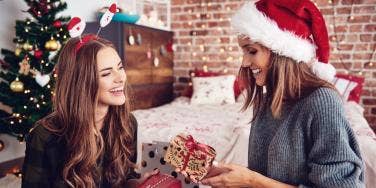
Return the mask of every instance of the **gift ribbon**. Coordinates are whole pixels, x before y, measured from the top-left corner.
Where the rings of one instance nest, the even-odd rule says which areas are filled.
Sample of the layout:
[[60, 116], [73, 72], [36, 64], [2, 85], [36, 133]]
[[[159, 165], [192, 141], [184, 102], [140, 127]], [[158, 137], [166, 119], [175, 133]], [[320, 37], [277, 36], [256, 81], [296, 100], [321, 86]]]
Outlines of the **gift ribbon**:
[[181, 170], [185, 170], [188, 164], [189, 158], [193, 153], [197, 150], [204, 152], [206, 155], [203, 154], [197, 159], [202, 160], [206, 160], [208, 154], [209, 155], [213, 155], [209, 152], [208, 153], [209, 148], [207, 145], [196, 142], [191, 135], [188, 135], [186, 140], [184, 137], [179, 136], [183, 141], [184, 139], [185, 144], [184, 144], [188, 151], [187, 155], [183, 156], [183, 152], [179, 153], [184, 157], [184, 161], [183, 166]]

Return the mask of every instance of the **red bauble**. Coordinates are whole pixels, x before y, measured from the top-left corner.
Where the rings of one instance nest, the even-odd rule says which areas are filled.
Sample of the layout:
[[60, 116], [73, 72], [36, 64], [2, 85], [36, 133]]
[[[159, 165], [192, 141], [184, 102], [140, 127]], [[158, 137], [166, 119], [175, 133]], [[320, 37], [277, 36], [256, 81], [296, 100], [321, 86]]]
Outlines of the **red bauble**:
[[63, 25], [62, 24], [60, 20], [56, 20], [53, 24], [53, 25], [55, 28], [59, 28]]
[[34, 52], [34, 56], [38, 59], [40, 59], [42, 57], [43, 53], [43, 51], [41, 50], [35, 50]]

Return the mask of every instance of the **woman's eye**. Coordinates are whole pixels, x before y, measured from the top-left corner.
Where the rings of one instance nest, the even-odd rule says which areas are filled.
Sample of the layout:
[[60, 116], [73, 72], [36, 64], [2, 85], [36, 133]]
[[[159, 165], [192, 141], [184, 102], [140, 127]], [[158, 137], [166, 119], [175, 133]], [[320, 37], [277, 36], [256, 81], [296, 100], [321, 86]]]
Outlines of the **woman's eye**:
[[106, 73], [101, 75], [102, 77], [106, 77], [106, 76], [110, 75], [110, 73]]
[[119, 69], [124, 69], [124, 66], [120, 66]]
[[248, 50], [248, 53], [252, 55], [256, 54], [257, 52], [257, 50]]

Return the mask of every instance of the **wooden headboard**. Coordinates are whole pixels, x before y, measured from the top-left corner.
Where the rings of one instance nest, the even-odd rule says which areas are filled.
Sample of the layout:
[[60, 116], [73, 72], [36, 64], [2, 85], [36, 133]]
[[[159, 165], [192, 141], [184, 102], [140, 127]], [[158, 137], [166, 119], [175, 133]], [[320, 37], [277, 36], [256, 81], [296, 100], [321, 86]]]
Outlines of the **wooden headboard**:
[[[168, 49], [168, 44], [172, 42], [174, 33], [132, 24], [128, 24], [116, 22], [113, 22], [101, 30], [100, 36], [114, 43], [120, 56], [126, 63], [126, 67], [127, 79], [131, 89], [132, 105], [134, 109], [143, 109], [158, 106], [172, 101], [173, 97], [173, 52]], [[93, 23], [88, 23], [85, 30], [86, 33], [96, 33], [99, 27], [98, 21]], [[135, 45], [130, 45], [129, 38], [130, 34], [135, 38]], [[154, 58], [158, 58], [159, 62], [158, 66], [154, 65]], [[138, 42], [138, 36], [141, 36], [141, 43]]]

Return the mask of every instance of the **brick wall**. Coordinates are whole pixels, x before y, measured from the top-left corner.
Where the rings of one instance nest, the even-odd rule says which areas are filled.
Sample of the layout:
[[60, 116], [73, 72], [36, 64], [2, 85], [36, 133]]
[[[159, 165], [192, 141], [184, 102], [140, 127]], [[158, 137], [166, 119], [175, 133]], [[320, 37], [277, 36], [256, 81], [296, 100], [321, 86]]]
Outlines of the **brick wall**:
[[[213, 71], [222, 71], [236, 74], [241, 62], [241, 52], [237, 45], [237, 41], [236, 37], [230, 28], [230, 17], [244, 2], [244, 0], [172, 0], [171, 20], [171, 24], [172, 29], [175, 33], [175, 43], [177, 47], [174, 60], [175, 64], [174, 73], [176, 79], [175, 86], [175, 91], [178, 96], [189, 83], [189, 70], [196, 68], [207, 68]], [[330, 62], [341, 72], [347, 73], [346, 66], [350, 71], [350, 73], [364, 76], [365, 80], [364, 89], [361, 100], [361, 104], [365, 109], [365, 116], [372, 127], [376, 130], [376, 57], [373, 53], [376, 45], [376, 0], [313, 0], [317, 5], [324, 15], [329, 33], [331, 44], [331, 57]]]

